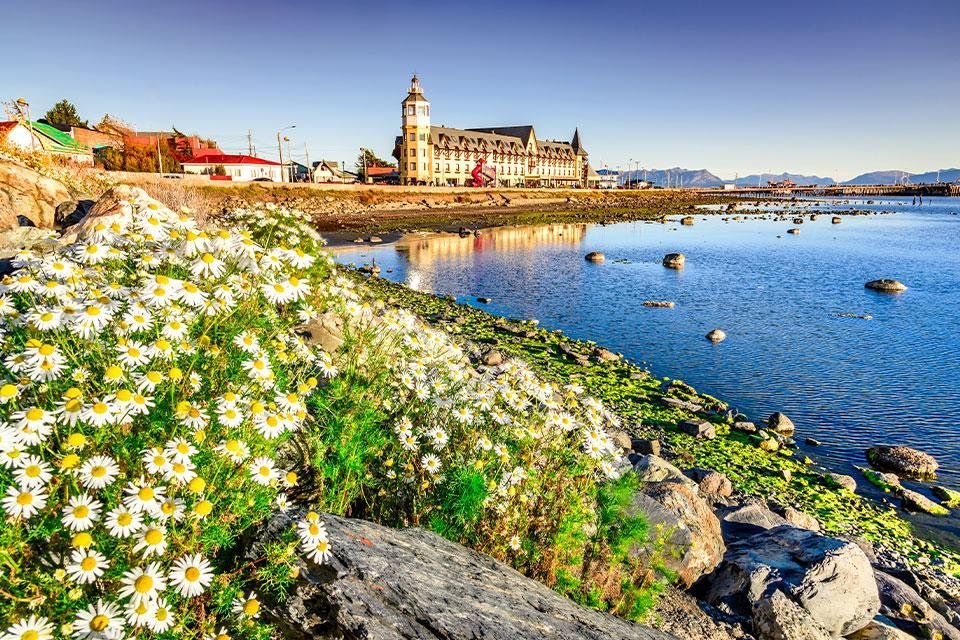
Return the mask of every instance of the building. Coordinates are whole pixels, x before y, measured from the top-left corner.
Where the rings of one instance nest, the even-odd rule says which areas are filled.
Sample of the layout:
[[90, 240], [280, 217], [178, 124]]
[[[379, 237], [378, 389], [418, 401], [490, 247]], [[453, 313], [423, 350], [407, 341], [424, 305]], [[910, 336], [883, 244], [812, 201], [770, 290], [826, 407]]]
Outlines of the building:
[[123, 134], [123, 141], [125, 145], [135, 145], [149, 147], [155, 150], [159, 144], [165, 149], [175, 149], [175, 157], [181, 163], [192, 158], [198, 159], [207, 154], [223, 154], [214, 141], [200, 138], [197, 134], [188, 136], [175, 131], [134, 131]]
[[317, 183], [323, 183], [338, 182], [349, 183], [356, 182], [358, 177], [355, 173], [349, 172], [342, 168], [339, 162], [327, 160], [323, 160], [314, 163], [313, 174], [313, 181]]
[[537, 139], [533, 125], [462, 129], [431, 126], [430, 102], [425, 98], [418, 78], [413, 76], [407, 97], [402, 102], [402, 135], [396, 138], [393, 155], [398, 160], [399, 178], [402, 184], [465, 186], [510, 186], [587, 187], [590, 174], [587, 151], [582, 147], [578, 129], [569, 142]]
[[389, 166], [381, 167], [369, 166], [364, 169], [367, 183], [388, 184], [400, 184], [400, 174], [397, 168]]
[[599, 177], [598, 187], [601, 189], [615, 189], [619, 187], [621, 176], [621, 172], [607, 168], [602, 168], [597, 170]]
[[93, 154], [91, 148], [75, 140], [70, 134], [44, 122], [21, 120], [0, 122], [0, 144], [5, 144], [22, 150], [29, 151], [43, 152], [51, 156], [82, 165], [93, 166]]
[[281, 163], [247, 155], [206, 153], [197, 158], [187, 159], [181, 162], [185, 173], [208, 175], [216, 175], [221, 167], [226, 178], [235, 181], [269, 180], [270, 181], [281, 182]]

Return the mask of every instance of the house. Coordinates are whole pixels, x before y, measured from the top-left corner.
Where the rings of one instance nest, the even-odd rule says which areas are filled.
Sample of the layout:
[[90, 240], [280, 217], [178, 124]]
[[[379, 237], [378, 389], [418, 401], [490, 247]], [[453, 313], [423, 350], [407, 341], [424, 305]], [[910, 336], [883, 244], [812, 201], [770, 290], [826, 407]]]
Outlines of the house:
[[399, 184], [400, 178], [400, 174], [396, 167], [366, 167], [366, 183]]
[[356, 182], [358, 178], [357, 174], [344, 170], [339, 162], [328, 160], [323, 160], [314, 163], [313, 174], [313, 181], [317, 183], [332, 182], [338, 182], [349, 183]]
[[602, 189], [614, 189], [618, 188], [621, 177], [621, 172], [619, 171], [607, 168], [602, 168], [595, 171], [599, 176], [598, 186]]
[[289, 160], [284, 162], [284, 167], [286, 171], [286, 175], [287, 181], [294, 182], [309, 182], [311, 171], [309, 167], [294, 160]]
[[93, 154], [91, 148], [75, 140], [70, 134], [44, 122], [21, 120], [0, 122], [0, 143], [24, 150], [40, 152], [81, 165], [93, 166]]
[[281, 166], [278, 162], [241, 154], [203, 153], [199, 157], [186, 159], [181, 162], [185, 173], [216, 176], [222, 167], [224, 179], [236, 181], [251, 181], [255, 180], [281, 182]]

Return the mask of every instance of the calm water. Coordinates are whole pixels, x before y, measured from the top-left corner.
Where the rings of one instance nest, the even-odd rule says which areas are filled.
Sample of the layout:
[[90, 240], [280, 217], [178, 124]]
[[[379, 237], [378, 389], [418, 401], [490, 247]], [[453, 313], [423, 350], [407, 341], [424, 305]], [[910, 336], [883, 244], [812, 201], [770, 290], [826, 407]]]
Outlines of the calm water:
[[[500, 315], [539, 319], [544, 326], [598, 342], [647, 366], [655, 375], [681, 378], [703, 391], [724, 399], [760, 423], [772, 411], [782, 410], [796, 422], [798, 439], [813, 436], [825, 444], [806, 451], [828, 467], [861, 478], [851, 465], [864, 465], [864, 449], [878, 443], [908, 444], [933, 454], [940, 462], [939, 482], [960, 488], [960, 215], [960, 199], [940, 198], [915, 208], [907, 198], [854, 202], [858, 209], [893, 210], [893, 215], [844, 217], [842, 224], [832, 225], [828, 214], [802, 224], [798, 237], [784, 233], [795, 224], [770, 220], [723, 221], [720, 216], [697, 216], [695, 225], [632, 223], [609, 225], [552, 225], [495, 229], [464, 239], [454, 235], [410, 236], [393, 245], [339, 249], [338, 261], [364, 263], [375, 257], [387, 276], [417, 289], [446, 294]], [[896, 296], [864, 290], [864, 282], [885, 276], [907, 283], [909, 290]], [[686, 267], [678, 272], [661, 266], [662, 255], [677, 251], [686, 254]], [[729, 335], [725, 342], [713, 346], [703, 335], [717, 326]], [[647, 309], [640, 303], [647, 299], [676, 301], [675, 309]], [[606, 263], [595, 266], [582, 258], [589, 250], [606, 253]], [[838, 313], [869, 314], [873, 320], [838, 317]], [[477, 305], [474, 296], [492, 297], [492, 304]], [[956, 534], [958, 520], [942, 523]]]

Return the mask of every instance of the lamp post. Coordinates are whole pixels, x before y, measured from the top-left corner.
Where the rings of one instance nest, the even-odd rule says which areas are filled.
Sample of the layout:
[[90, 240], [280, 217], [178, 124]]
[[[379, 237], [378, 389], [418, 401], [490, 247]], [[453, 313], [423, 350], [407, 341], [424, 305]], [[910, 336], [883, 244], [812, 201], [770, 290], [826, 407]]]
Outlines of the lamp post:
[[30, 133], [30, 146], [31, 152], [34, 151], [35, 145], [34, 138], [35, 136], [32, 125], [32, 121], [30, 113], [30, 106], [26, 99], [21, 97], [16, 100], [17, 111], [26, 119], [28, 129]]
[[277, 133], [277, 137], [278, 149], [280, 161], [280, 172], [281, 182], [285, 182], [284, 175], [282, 148], [281, 133], [286, 130], [291, 129], [296, 127], [296, 125], [291, 125], [280, 129]]

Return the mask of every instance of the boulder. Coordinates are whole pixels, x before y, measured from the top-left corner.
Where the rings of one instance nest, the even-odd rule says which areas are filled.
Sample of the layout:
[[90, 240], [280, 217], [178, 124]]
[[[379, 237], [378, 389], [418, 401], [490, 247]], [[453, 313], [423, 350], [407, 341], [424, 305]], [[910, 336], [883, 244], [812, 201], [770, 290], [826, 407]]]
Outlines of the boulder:
[[914, 637], [894, 627], [874, 619], [868, 625], [854, 633], [847, 636], [847, 640], [915, 640]]
[[499, 366], [504, 362], [504, 358], [502, 354], [499, 350], [491, 348], [484, 351], [481, 355], [481, 362], [487, 366]]
[[778, 589], [768, 596], [763, 598], [753, 606], [752, 616], [753, 630], [758, 640], [832, 640], [831, 634], [825, 629], [804, 609]]
[[943, 506], [950, 508], [960, 508], [960, 492], [941, 485], [937, 485], [930, 488], [932, 492], [938, 499], [942, 501]]
[[685, 475], [695, 481], [698, 485], [701, 492], [710, 496], [729, 497], [733, 492], [733, 487], [731, 482], [726, 475], [715, 470], [695, 468], [684, 471]]
[[866, 457], [872, 466], [881, 470], [890, 471], [902, 476], [918, 479], [928, 479], [933, 477], [939, 465], [934, 457], [921, 451], [905, 446], [874, 446], [867, 450]]
[[621, 429], [608, 428], [607, 433], [613, 443], [624, 452], [628, 452], [632, 450], [632, 440], [628, 433]]
[[767, 428], [772, 431], [779, 434], [788, 435], [792, 434], [795, 430], [795, 426], [791, 419], [781, 412], [774, 412], [768, 417]]
[[787, 522], [796, 527], [813, 531], [820, 531], [820, 523], [816, 518], [806, 513], [789, 506], [784, 509], [783, 517]]
[[815, 532], [784, 525], [738, 540], [730, 545], [721, 565], [711, 574], [705, 585], [705, 599], [715, 605], [723, 605], [746, 615], [759, 603], [780, 591], [801, 607], [830, 634], [841, 637], [865, 627], [880, 609], [880, 602], [870, 562], [866, 555], [855, 543], [828, 537]]
[[739, 431], [746, 433], [757, 433], [758, 429], [754, 423], [749, 421], [735, 421], [732, 426], [733, 429]]
[[748, 537], [773, 528], [789, 524], [786, 519], [769, 509], [766, 504], [753, 497], [739, 505], [724, 510], [721, 514], [721, 526], [725, 540], [732, 541]]
[[[714, 569], [722, 559], [725, 549], [718, 519], [696, 489], [677, 482], [655, 482], [647, 484], [635, 494], [630, 513], [644, 513], [650, 526], [666, 536], [663, 560], [667, 568], [675, 572], [679, 580], [685, 587], [689, 587], [701, 577]], [[648, 553], [650, 549], [635, 549], [631, 552], [641, 555]]]
[[839, 224], [842, 222], [842, 218], [838, 217], [839, 216], [835, 216], [831, 218], [831, 223], [834, 224]]
[[669, 586], [660, 594], [647, 618], [660, 630], [674, 634], [681, 638], [692, 640], [727, 640], [750, 639], [744, 631], [740, 620], [733, 620], [717, 611], [710, 611], [710, 607], [699, 601], [692, 595], [673, 586]]
[[702, 405], [697, 403], [667, 396], [665, 396], [660, 398], [661, 404], [670, 408], [683, 410], [692, 413], [700, 413], [703, 409]]
[[787, 230], [787, 233], [793, 235], [799, 235], [800, 233], [800, 229], [798, 228], [791, 228]]
[[312, 345], [317, 345], [321, 347], [328, 353], [333, 354], [341, 347], [345, 339], [344, 334], [344, 322], [342, 317], [337, 313], [330, 311], [319, 315], [308, 322], [296, 327], [296, 331]]
[[950, 514], [949, 510], [920, 493], [900, 486], [898, 492], [903, 502], [904, 508], [909, 511], [916, 512], [921, 512], [937, 516], [945, 516]]
[[651, 454], [655, 456], [660, 456], [662, 447], [661, 442], [657, 439], [644, 439], [636, 438], [631, 441], [633, 450], [640, 454]]
[[620, 356], [607, 349], [603, 348], [598, 348], [594, 353], [594, 358], [599, 362], [612, 362], [620, 359]]
[[683, 217], [680, 221], [682, 225], [687, 226], [693, 226], [695, 221], [694, 217], [690, 216]]
[[895, 293], [907, 290], [907, 287], [902, 283], [896, 280], [890, 279], [879, 279], [877, 280], [869, 281], [864, 286], [869, 289], [881, 292]]
[[605, 255], [601, 252], [594, 251], [586, 254], [585, 259], [586, 261], [596, 263], [601, 263], [605, 261]]
[[86, 216], [95, 203], [95, 200], [85, 199], [79, 200], [70, 200], [60, 203], [55, 210], [55, 222], [56, 226], [62, 229], [76, 224]]
[[0, 232], [0, 259], [6, 259], [11, 258], [24, 249], [39, 248], [54, 248], [57, 244], [57, 234], [49, 229], [43, 229], [31, 226], [19, 226]]
[[716, 328], [707, 333], [705, 337], [709, 340], [715, 344], [721, 342], [727, 338], [726, 333], [722, 329]]
[[857, 488], [856, 480], [852, 476], [836, 473], [829, 473], [825, 475], [833, 482], [843, 488], [855, 492]]
[[880, 613], [892, 620], [896, 626], [912, 635], [925, 638], [936, 638], [938, 633], [943, 640], [960, 640], [960, 630], [951, 624], [938, 612], [912, 587], [902, 580], [882, 571], [876, 571], [875, 578], [881, 604]]
[[368, 242], [375, 244], [378, 244], [383, 242], [382, 238], [374, 235], [369, 237]]
[[[518, 640], [582, 638], [592, 640], [671, 640], [674, 636], [578, 605], [498, 561], [418, 528], [396, 530], [360, 520], [327, 516], [323, 518], [332, 545], [332, 558], [323, 566], [301, 559], [297, 560], [298, 575], [281, 603], [264, 596], [264, 608], [282, 637], [291, 640], [341, 638], [379, 640], [471, 640], [479, 638]], [[264, 558], [264, 546], [279, 539], [303, 514], [297, 511], [273, 516], [257, 533], [245, 554], [250, 562]]]
[[688, 477], [676, 467], [659, 456], [652, 454], [647, 454], [639, 457], [633, 465], [633, 470], [644, 483], [665, 482], [674, 482], [682, 484], [695, 491], [699, 488], [697, 483]]
[[487, 297], [477, 297], [477, 302], [483, 304], [488, 304], [492, 301], [491, 298]]
[[105, 192], [90, 209], [88, 213], [77, 223], [64, 232], [74, 234], [78, 239], [82, 239], [98, 228], [108, 228], [114, 226], [124, 228], [132, 221], [135, 211], [135, 204], [146, 209], [157, 209], [166, 208], [163, 204], [149, 196], [142, 188], [125, 185], [118, 185]]
[[50, 228], [54, 226], [56, 209], [59, 204], [71, 198], [70, 190], [58, 181], [44, 176], [30, 168], [11, 161], [0, 160], [0, 230], [7, 230], [20, 226], [16, 217], [23, 216], [27, 218], [37, 227]]
[[680, 269], [684, 267], [685, 263], [685, 256], [681, 253], [671, 253], [664, 256], [662, 263], [664, 267], [675, 269]]
[[678, 430], [689, 435], [700, 438], [711, 440], [717, 437], [716, 430], [714, 425], [708, 421], [696, 419], [687, 419], [678, 424]]

